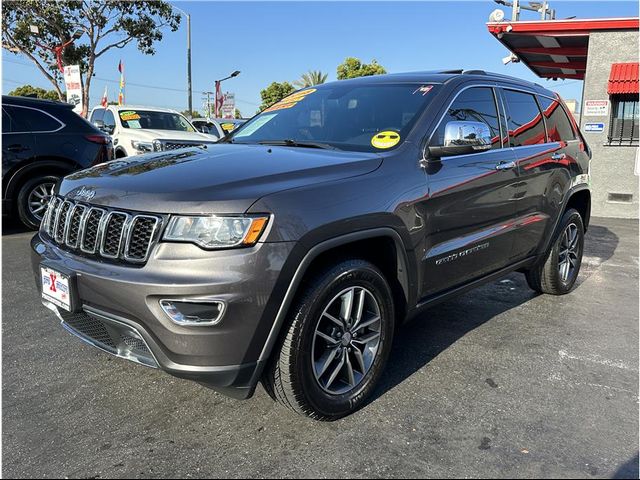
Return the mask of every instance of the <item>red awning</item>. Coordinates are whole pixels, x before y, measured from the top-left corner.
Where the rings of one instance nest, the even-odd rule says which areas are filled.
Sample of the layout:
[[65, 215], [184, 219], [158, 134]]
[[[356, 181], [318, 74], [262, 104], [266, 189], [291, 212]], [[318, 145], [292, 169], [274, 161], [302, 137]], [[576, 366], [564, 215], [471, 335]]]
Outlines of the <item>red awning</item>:
[[639, 94], [639, 63], [616, 63], [612, 65], [608, 85], [608, 94]]
[[628, 18], [583, 19], [523, 21], [512, 22], [508, 20], [500, 22], [491, 22], [487, 24], [490, 33], [494, 35], [502, 44], [512, 52], [539, 77], [544, 78], [584, 79], [586, 68], [590, 32], [598, 31], [637, 31], [640, 23], [638, 17]]

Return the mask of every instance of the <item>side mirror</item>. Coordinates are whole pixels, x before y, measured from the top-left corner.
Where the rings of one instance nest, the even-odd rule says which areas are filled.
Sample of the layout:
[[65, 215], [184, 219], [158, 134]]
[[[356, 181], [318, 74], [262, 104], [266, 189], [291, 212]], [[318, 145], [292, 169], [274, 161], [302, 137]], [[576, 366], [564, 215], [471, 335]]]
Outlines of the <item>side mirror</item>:
[[96, 120], [93, 122], [96, 127], [103, 132], [108, 134], [111, 135], [115, 129], [115, 126], [110, 125], [106, 125], [102, 120]]
[[436, 158], [447, 156], [461, 155], [480, 152], [492, 149], [491, 133], [488, 125], [482, 122], [468, 121], [452, 121], [447, 123], [445, 128], [444, 145], [440, 146], [428, 146], [429, 155]]

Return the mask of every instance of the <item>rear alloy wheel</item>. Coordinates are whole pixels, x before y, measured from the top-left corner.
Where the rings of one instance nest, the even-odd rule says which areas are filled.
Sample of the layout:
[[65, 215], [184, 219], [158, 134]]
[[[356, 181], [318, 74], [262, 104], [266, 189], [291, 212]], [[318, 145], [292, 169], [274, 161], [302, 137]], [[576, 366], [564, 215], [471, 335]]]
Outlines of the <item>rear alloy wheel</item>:
[[51, 175], [37, 177], [26, 182], [19, 191], [17, 201], [18, 215], [22, 223], [27, 227], [31, 229], [35, 229], [39, 228], [41, 222], [54, 189], [55, 185], [59, 178]]
[[352, 259], [340, 262], [321, 271], [303, 283], [302, 290], [289, 313], [289, 323], [284, 326], [283, 336], [273, 355], [263, 380], [267, 392], [275, 399], [297, 413], [321, 420], [334, 420], [349, 414], [362, 407], [379, 380], [390, 351], [394, 328], [394, 307], [392, 293], [387, 281], [378, 268], [365, 260]]
[[546, 258], [526, 272], [527, 281], [530, 287], [538, 292], [556, 295], [562, 295], [571, 291], [575, 284], [581, 267], [584, 244], [584, 226], [580, 214], [574, 209], [569, 209], [563, 216], [555, 239]]

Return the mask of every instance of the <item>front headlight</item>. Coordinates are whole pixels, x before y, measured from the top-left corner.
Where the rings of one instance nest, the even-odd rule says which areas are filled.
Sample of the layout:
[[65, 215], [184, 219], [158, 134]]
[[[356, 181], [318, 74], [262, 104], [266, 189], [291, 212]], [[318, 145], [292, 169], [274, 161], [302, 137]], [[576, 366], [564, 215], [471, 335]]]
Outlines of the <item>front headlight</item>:
[[138, 152], [143, 153], [153, 152], [154, 150], [154, 146], [152, 142], [146, 142], [142, 141], [132, 140], [131, 143], [132, 147], [138, 151]]
[[172, 217], [163, 236], [163, 240], [194, 243], [199, 246], [206, 249], [226, 248], [242, 246], [250, 246], [255, 244], [264, 230], [268, 220], [268, 216], [240, 216], [230, 217], [214, 216], [180, 216]]

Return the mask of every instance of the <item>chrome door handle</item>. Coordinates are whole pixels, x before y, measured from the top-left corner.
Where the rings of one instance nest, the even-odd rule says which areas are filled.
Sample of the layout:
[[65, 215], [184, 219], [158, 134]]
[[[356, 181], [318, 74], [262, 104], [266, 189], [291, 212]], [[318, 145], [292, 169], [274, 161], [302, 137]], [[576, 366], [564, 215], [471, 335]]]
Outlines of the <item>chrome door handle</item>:
[[495, 168], [497, 170], [507, 170], [512, 169], [516, 167], [516, 163], [513, 161], [509, 161], [511, 162], [502, 162], [496, 165]]
[[552, 153], [551, 159], [555, 161], [558, 161], [566, 159], [566, 154], [564, 153], [554, 153], [553, 155]]

